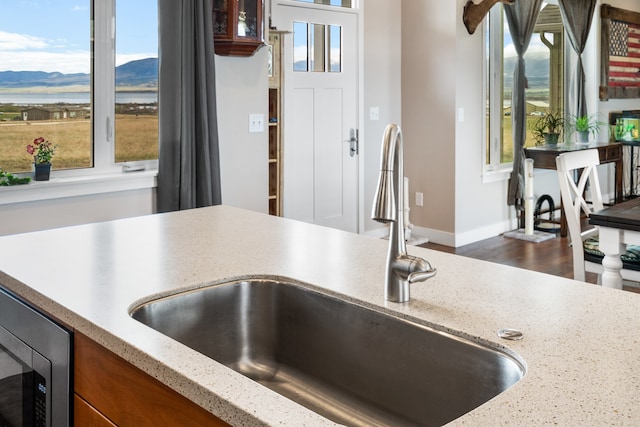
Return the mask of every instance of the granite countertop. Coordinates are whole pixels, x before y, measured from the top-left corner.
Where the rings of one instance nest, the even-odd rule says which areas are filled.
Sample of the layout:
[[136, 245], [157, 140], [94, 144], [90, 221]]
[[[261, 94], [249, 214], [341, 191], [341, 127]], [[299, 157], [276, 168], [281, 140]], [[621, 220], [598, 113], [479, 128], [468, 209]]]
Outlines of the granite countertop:
[[[640, 339], [640, 295], [411, 246], [409, 253], [426, 258], [439, 270], [436, 278], [412, 285], [412, 300], [404, 305], [383, 301], [383, 282], [387, 241], [223, 206], [38, 232], [0, 238], [0, 284], [78, 330], [233, 425], [335, 425], [320, 416], [130, 318], [129, 311], [138, 304], [160, 296], [241, 277], [273, 275], [291, 278], [362, 304], [462, 334], [470, 338], [488, 341], [518, 355], [526, 365], [525, 377], [502, 394], [452, 423], [456, 425], [637, 425], [640, 421], [640, 372], [636, 369]], [[502, 341], [495, 332], [502, 328], [516, 328], [524, 333], [522, 341]]]

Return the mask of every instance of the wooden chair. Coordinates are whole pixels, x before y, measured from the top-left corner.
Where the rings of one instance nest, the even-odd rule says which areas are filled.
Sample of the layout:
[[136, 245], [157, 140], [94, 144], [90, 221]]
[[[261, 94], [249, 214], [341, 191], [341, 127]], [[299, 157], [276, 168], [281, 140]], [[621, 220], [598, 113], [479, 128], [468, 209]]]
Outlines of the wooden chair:
[[[603, 209], [602, 195], [596, 167], [600, 164], [597, 148], [563, 153], [556, 158], [556, 165], [559, 181], [562, 202], [572, 247], [574, 279], [585, 282], [585, 271], [599, 274], [598, 282], [603, 271], [602, 262], [603, 254], [598, 247], [598, 227], [590, 226], [583, 231], [582, 226], [582, 213], [588, 217], [594, 211]], [[621, 255], [623, 266], [621, 273], [623, 279], [632, 281], [640, 282], [640, 246], [626, 246], [626, 252]], [[576, 184], [576, 175], [580, 176]]]

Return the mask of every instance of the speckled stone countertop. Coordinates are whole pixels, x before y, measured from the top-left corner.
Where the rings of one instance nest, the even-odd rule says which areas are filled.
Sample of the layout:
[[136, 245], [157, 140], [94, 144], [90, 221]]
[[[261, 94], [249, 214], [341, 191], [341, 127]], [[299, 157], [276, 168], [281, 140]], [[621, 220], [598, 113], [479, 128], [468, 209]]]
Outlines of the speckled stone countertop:
[[[477, 339], [488, 341], [518, 355], [526, 365], [525, 377], [502, 394], [452, 423], [456, 425], [552, 425], [573, 426], [604, 425], [640, 425], [640, 370], [636, 369], [640, 351], [640, 295], [410, 246], [409, 253], [426, 258], [439, 270], [437, 276], [426, 282], [412, 285], [412, 300], [404, 305], [383, 301], [383, 280], [387, 241], [366, 237], [228, 207], [213, 207], [4, 237], [0, 238], [0, 284], [78, 330], [233, 425], [281, 425], [314, 426], [335, 424], [130, 318], [129, 311], [138, 304], [160, 296], [241, 277], [269, 275], [284, 276], [400, 316], [405, 316]], [[519, 329], [525, 335], [521, 341], [502, 341], [495, 332], [504, 327]]]

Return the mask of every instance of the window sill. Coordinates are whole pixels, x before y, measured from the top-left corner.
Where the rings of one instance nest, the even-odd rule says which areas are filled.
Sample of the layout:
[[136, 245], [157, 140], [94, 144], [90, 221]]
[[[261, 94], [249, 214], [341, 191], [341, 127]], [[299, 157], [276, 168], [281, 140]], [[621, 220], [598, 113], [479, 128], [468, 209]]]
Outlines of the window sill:
[[482, 184], [497, 182], [501, 181], [505, 181], [509, 179], [511, 174], [512, 168], [510, 165], [508, 168], [499, 168], [492, 170], [485, 170], [482, 175]]
[[32, 181], [28, 184], [4, 187], [0, 187], [0, 205], [74, 197], [141, 189], [155, 188], [157, 184], [157, 170], [144, 170], [146, 171], [122, 173], [124, 172], [95, 175], [54, 178], [48, 181]]

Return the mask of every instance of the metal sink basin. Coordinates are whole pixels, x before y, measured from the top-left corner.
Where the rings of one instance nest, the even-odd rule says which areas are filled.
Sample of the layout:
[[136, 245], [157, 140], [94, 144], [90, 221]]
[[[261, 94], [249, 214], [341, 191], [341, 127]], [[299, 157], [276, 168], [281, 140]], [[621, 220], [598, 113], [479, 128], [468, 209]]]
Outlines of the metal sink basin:
[[204, 354], [288, 398], [336, 422], [350, 426], [403, 425], [442, 425], [470, 411], [502, 392], [521, 379], [524, 374], [523, 364], [502, 352], [450, 334], [379, 312], [290, 283], [271, 280], [254, 280], [225, 283], [152, 301], [133, 310], [131, 317]]

